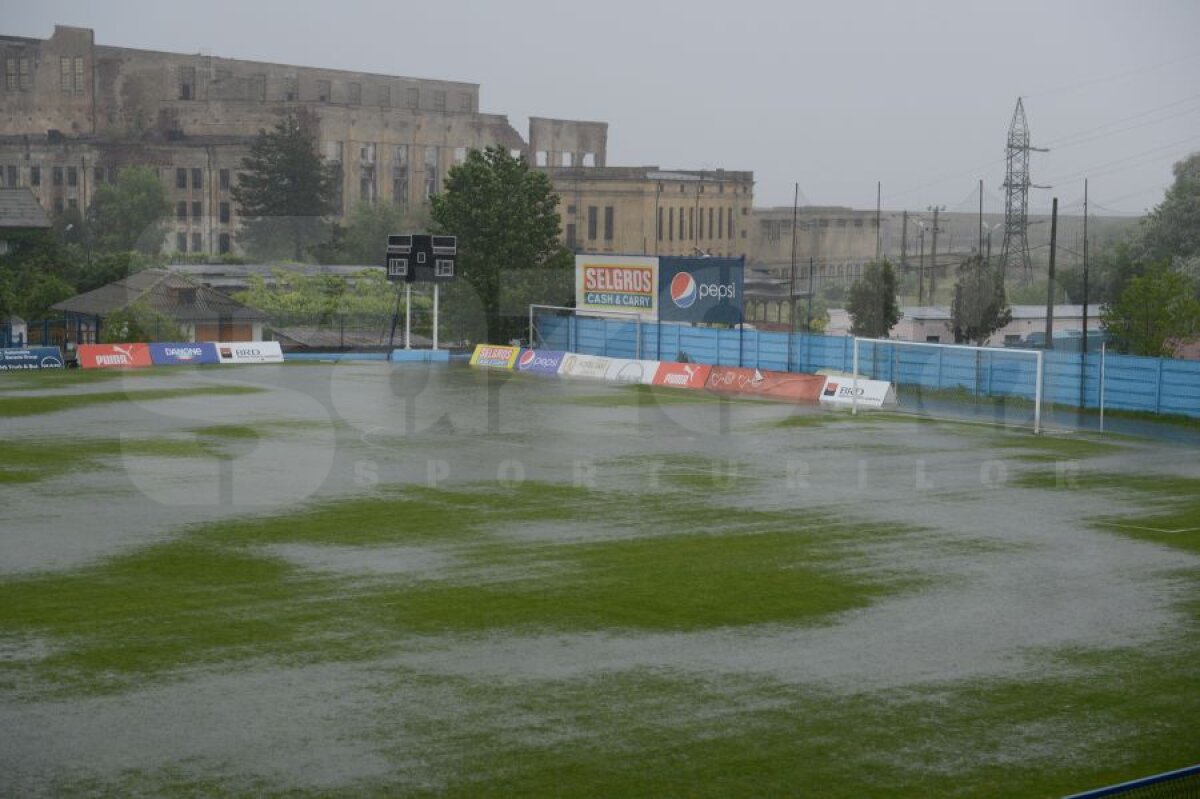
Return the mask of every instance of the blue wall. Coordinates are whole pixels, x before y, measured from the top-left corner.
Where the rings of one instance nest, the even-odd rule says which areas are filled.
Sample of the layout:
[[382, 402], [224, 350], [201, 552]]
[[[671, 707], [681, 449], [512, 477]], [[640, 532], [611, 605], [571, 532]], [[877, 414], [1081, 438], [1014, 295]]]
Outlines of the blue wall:
[[[692, 362], [812, 373], [820, 369], [851, 370], [853, 363], [853, 338], [792, 333], [789, 355], [788, 333], [694, 327], [670, 323], [643, 323], [641, 327], [640, 358], [678, 361], [683, 354]], [[1035, 389], [1035, 358], [1000, 348], [983, 351], [860, 344], [860, 373], [904, 385], [936, 389], [960, 388], [984, 396], [1033, 398]], [[1200, 362], [1108, 354], [1105, 363], [1105, 408], [1200, 417]], [[547, 348], [626, 358], [638, 357], [638, 327], [634, 322], [611, 319], [546, 316], [537, 318], [538, 345]], [[1043, 392], [1046, 403], [1079, 406], [1081, 372], [1086, 407], [1099, 407], [1100, 354], [1046, 351]]]

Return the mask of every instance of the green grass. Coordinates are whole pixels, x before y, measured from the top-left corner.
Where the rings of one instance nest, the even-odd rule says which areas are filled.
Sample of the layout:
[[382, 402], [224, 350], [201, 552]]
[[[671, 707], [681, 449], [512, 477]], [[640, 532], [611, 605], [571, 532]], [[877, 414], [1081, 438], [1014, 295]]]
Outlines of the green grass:
[[258, 393], [264, 390], [246, 386], [221, 386], [217, 385], [186, 388], [152, 389], [76, 394], [61, 394], [32, 397], [0, 397], [0, 418], [23, 417], [77, 409], [97, 405], [127, 402], [142, 402], [198, 396], [236, 396]]
[[629, 385], [611, 386], [605, 393], [593, 395], [573, 395], [554, 399], [558, 402], [590, 407], [629, 407], [680, 404], [709, 404], [736, 401], [745, 403], [745, 399], [734, 399], [703, 391], [643, 385]]
[[[454, 632], [634, 630], [675, 631], [767, 624], [814, 624], [917, 584], [908, 576], [848, 570], [863, 542], [903, 533], [851, 528], [819, 516], [743, 511], [698, 528], [677, 502], [650, 495], [641, 501], [573, 488], [528, 483], [515, 490], [416, 491], [318, 505], [288, 516], [218, 523], [195, 528], [184, 537], [64, 575], [43, 575], [0, 583], [0, 631], [51, 640], [53, 653], [35, 667], [40, 678], [68, 693], [116, 690], [181, 667], [265, 657], [321, 660], [363, 657], [411, 636]], [[415, 582], [355, 578], [288, 563], [264, 547], [283, 544], [372, 547], [425, 546], [447, 553], [455, 566], [438, 579]], [[506, 527], [553, 521], [574, 525], [620, 504], [604, 522], [634, 536], [578, 543], [527, 543], [497, 535]], [[28, 665], [0, 664], [0, 678], [18, 679]]]
[[1032, 462], [1052, 462], [1064, 459], [1082, 459], [1116, 454], [1122, 451], [1123, 447], [1111, 441], [1102, 441], [1078, 435], [1068, 436], [1057, 436], [1045, 434], [1039, 436], [1023, 435], [996, 437], [992, 446], [1003, 449], [1025, 450], [1013, 456], [1017, 459]]

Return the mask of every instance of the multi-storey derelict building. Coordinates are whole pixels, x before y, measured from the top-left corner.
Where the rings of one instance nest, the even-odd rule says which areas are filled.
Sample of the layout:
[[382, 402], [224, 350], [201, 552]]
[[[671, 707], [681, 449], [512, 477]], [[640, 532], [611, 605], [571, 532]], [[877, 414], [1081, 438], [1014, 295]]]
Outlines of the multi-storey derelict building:
[[341, 214], [360, 202], [386, 202], [417, 208], [440, 188], [449, 169], [473, 149], [496, 145], [522, 154], [550, 175], [562, 196], [563, 237], [578, 251], [746, 254], [753, 181], [750, 172], [673, 172], [651, 167], [607, 167], [607, 123], [532, 118], [527, 142], [510, 124], [506, 116], [481, 112], [479, 84], [403, 77], [96, 45], [91, 29], [58, 26], [48, 40], [0, 35], [0, 186], [29, 186], [48, 212], [87, 208], [96, 187], [130, 164], [155, 167], [172, 201], [173, 222], [162, 247], [179, 252], [218, 253], [237, 252], [238, 214], [230, 192], [254, 136], [288, 114], [298, 115], [318, 133], [320, 150], [339, 178]]

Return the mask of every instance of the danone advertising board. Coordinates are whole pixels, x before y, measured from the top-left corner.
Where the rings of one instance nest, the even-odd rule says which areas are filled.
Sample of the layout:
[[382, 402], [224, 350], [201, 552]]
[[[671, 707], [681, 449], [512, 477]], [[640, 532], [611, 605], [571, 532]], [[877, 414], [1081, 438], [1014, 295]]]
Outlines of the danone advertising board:
[[151, 343], [149, 347], [151, 359], [154, 365], [187, 365], [216, 364], [220, 362], [217, 353], [217, 349], [212, 343], [204, 342], [194, 342], [190, 343]]
[[659, 321], [735, 325], [743, 322], [743, 297], [744, 257], [684, 257], [664, 256], [659, 259]]
[[579, 311], [637, 313], [647, 322], [658, 319], [659, 265], [658, 257], [644, 256], [576, 255], [576, 306]]
[[521, 347], [484, 344], [478, 344], [475, 349], [469, 362], [470, 366], [507, 369], [513, 369], [521, 351]]
[[0, 372], [42, 369], [60, 369], [64, 367], [63, 358], [59, 347], [48, 347], [12, 348], [0, 349]]
[[284, 359], [280, 343], [276, 341], [259, 341], [257, 342], [220, 342], [215, 344], [218, 357], [222, 364], [282, 363]]

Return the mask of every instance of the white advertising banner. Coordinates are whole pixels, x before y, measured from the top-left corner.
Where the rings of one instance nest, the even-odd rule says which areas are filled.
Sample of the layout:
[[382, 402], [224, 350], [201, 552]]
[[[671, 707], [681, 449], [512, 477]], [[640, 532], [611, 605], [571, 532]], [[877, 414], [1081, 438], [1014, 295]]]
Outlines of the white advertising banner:
[[652, 385], [660, 363], [659, 361], [626, 359], [611, 359], [605, 378], [608, 382], [618, 383]]
[[570, 353], [563, 357], [558, 373], [563, 376], [605, 380], [612, 359], [606, 357], [585, 355]]
[[276, 363], [282, 363], [284, 359], [280, 344], [275, 341], [260, 341], [256, 342], [220, 342], [215, 344], [220, 362], [224, 364]]
[[898, 403], [891, 382], [864, 379], [860, 378], [856, 382], [852, 377], [840, 376], [828, 376], [820, 396], [820, 403], [849, 407], [853, 405], [869, 408], [880, 408], [886, 406], [894, 406]]

